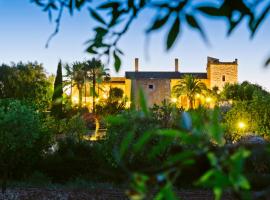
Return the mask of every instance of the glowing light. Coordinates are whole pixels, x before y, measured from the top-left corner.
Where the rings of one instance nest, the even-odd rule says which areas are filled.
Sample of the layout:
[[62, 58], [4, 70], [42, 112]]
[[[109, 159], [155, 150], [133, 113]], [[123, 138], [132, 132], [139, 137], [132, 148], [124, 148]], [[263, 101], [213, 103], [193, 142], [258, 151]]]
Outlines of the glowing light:
[[72, 98], [72, 102], [76, 103], [75, 104], [79, 102], [78, 97], [74, 96]]
[[212, 99], [211, 97], [207, 97], [206, 100], [207, 103], [209, 103], [213, 100]]
[[177, 98], [171, 98], [171, 102], [173, 103], [177, 103]]
[[103, 98], [106, 99], [108, 98], [108, 95], [107, 94], [103, 94]]
[[200, 98], [200, 94], [196, 94], [196, 98]]
[[130, 108], [131, 104], [131, 101], [127, 101], [125, 105], [126, 108]]
[[98, 102], [99, 100], [99, 98], [97, 98], [96, 97], [95, 102]]
[[239, 122], [238, 125], [238, 126], [240, 129], [244, 129], [246, 126], [247, 125], [243, 122]]

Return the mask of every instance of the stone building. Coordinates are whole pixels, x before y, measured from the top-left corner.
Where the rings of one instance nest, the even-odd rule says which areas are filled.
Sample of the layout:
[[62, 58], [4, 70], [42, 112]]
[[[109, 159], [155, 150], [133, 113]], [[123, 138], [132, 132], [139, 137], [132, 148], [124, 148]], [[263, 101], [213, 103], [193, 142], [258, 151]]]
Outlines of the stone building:
[[[175, 59], [174, 67], [174, 71], [143, 71], [139, 70], [139, 59], [136, 57], [134, 66], [135, 70], [125, 72], [125, 77], [112, 77], [110, 83], [103, 83], [102, 86], [104, 89], [100, 90], [98, 89], [100, 98], [97, 100], [107, 98], [110, 88], [116, 87], [120, 88], [124, 91], [124, 95], [131, 101], [131, 99], [137, 104], [139, 93], [140, 88], [142, 89], [146, 97], [149, 108], [155, 104], [160, 104], [164, 100], [172, 100], [172, 88], [182, 80], [185, 75], [191, 75], [195, 77], [201, 81], [205, 83], [208, 88], [211, 89], [216, 86], [221, 91], [226, 83], [238, 83], [238, 63], [237, 59], [231, 62], [223, 62], [216, 58], [208, 57], [207, 60], [206, 72], [181, 72], [179, 63], [179, 59]], [[173, 100], [180, 106], [187, 107], [187, 99], [184, 95], [178, 98], [180, 99]], [[85, 103], [90, 102], [91, 96], [85, 98]], [[76, 90], [74, 90], [74, 98], [76, 98]]]

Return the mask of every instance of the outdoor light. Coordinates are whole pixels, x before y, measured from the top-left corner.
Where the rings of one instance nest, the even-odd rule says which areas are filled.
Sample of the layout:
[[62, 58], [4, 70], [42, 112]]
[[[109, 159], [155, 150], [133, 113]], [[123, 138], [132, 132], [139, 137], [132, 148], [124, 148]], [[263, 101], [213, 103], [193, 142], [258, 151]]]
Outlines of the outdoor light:
[[72, 102], [76, 103], [80, 102], [78, 100], [78, 97], [74, 96], [72, 98]]
[[103, 94], [103, 98], [106, 99], [108, 98], [108, 95], [107, 94]]
[[200, 98], [200, 94], [196, 94], [196, 98]]
[[212, 99], [211, 97], [207, 97], [206, 100], [207, 103], [209, 103], [213, 100]]
[[240, 122], [239, 121], [238, 126], [240, 129], [244, 129], [246, 125], [244, 122]]
[[126, 108], [130, 108], [131, 102], [132, 101], [127, 101], [125, 105]]
[[96, 98], [95, 101], [98, 102], [99, 100], [99, 98]]
[[171, 102], [174, 103], [178, 102], [177, 101], [177, 98], [171, 98]]

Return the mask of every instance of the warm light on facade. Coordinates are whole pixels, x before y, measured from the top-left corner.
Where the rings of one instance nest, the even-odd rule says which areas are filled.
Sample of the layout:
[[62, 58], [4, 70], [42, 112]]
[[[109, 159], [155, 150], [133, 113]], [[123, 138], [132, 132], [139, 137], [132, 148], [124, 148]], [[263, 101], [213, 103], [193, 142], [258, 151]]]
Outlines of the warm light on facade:
[[131, 104], [131, 101], [127, 101], [125, 105], [126, 108], [130, 108]]
[[78, 104], [79, 101], [77, 96], [72, 96], [72, 102], [76, 104]]
[[171, 102], [173, 103], [177, 103], [177, 98], [171, 98]]
[[103, 94], [102, 98], [103, 97], [105, 99], [109, 98], [108, 97], [108, 95], [107, 94]]

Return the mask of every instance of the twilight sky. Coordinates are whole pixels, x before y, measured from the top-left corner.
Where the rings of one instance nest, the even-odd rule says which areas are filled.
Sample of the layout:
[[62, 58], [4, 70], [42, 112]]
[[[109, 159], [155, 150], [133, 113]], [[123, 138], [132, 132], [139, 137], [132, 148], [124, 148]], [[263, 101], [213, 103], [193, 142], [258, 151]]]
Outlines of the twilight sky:
[[[126, 53], [122, 60], [123, 64], [121, 72], [116, 74], [110, 64], [111, 75], [123, 76], [125, 71], [133, 70], [134, 57], [140, 58], [140, 70], [151, 71], [170, 71], [174, 70], [174, 58], [179, 58], [180, 62], [180, 71], [187, 72], [205, 72], [207, 56], [217, 57], [222, 61], [231, 61], [238, 57], [239, 65], [239, 82], [247, 80], [253, 83], [257, 83], [270, 90], [270, 83], [269, 79], [270, 71], [270, 67], [267, 69], [263, 68], [263, 63], [270, 54], [270, 28], [270, 20], [265, 21], [263, 25], [253, 40], [249, 40], [249, 34], [244, 22], [228, 39], [226, 36], [226, 23], [223, 21], [211, 21], [205, 18], [201, 21], [210, 39], [211, 46], [207, 46], [202, 40], [199, 34], [185, 27], [180, 38], [175, 46], [168, 52], [165, 51], [165, 41], [166, 31], [157, 32], [148, 39], [144, 33], [151, 18], [151, 12], [146, 12], [138, 18], [121, 41], [120, 47]], [[48, 73], [56, 73], [57, 62], [61, 59], [65, 62], [72, 62], [76, 60], [82, 60], [91, 58], [91, 55], [84, 52], [85, 48], [84, 42], [92, 36], [92, 29], [95, 23], [89, 16], [86, 10], [76, 14], [71, 18], [66, 12], [63, 18], [60, 32], [51, 42], [49, 48], [45, 49], [45, 44], [48, 37], [54, 30], [54, 24], [49, 22], [47, 14], [41, 11], [37, 6], [29, 3], [29, 0], [0, 0], [0, 63], [6, 63], [22, 61], [37, 61], [43, 63]], [[149, 45], [147, 49], [145, 48], [147, 44]]]

